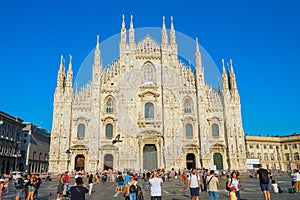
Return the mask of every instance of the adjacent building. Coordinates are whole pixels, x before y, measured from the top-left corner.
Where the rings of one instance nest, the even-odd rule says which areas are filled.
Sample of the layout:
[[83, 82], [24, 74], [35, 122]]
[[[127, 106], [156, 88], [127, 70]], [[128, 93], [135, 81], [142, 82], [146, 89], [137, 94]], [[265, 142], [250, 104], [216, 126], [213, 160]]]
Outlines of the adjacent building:
[[274, 169], [284, 171], [290, 171], [294, 169], [300, 169], [300, 159], [299, 155], [300, 151], [300, 134], [293, 133], [293, 135], [285, 136], [255, 136], [245, 135], [245, 140], [247, 155], [247, 159], [253, 159], [255, 158], [260, 159], [260, 163], [267, 169]]
[[7, 174], [11, 172], [12, 171], [16, 171], [20, 170], [20, 159], [21, 155], [20, 151], [21, 147], [22, 129], [26, 126], [22, 124], [23, 120], [17, 117], [14, 117], [4, 112], [0, 111], [0, 173], [3, 174]]
[[21, 164], [21, 169], [22, 171], [39, 173], [44, 171], [48, 171], [48, 163], [50, 147], [50, 132], [38, 126], [31, 123], [24, 123], [24, 125], [26, 125], [23, 130], [21, 150], [21, 155], [22, 155], [20, 160]]
[[[246, 154], [243, 125], [242, 124], [240, 99], [236, 79], [231, 59], [227, 70], [222, 59], [222, 89], [216, 89], [206, 83], [204, 75], [205, 67], [202, 63], [201, 54], [197, 38], [195, 44], [195, 70], [183, 63], [179, 58], [174, 25], [171, 18], [170, 31], [167, 31], [164, 18], [161, 31], [161, 43], [156, 42], [149, 34], [136, 43], [132, 18], [128, 30], [123, 19], [120, 36], [119, 51], [119, 57], [111, 64], [107, 68], [103, 68], [101, 60], [99, 38], [97, 39], [92, 68], [92, 80], [85, 86], [78, 91], [74, 91], [71, 56], [67, 72], [62, 57], [57, 77], [57, 82], [54, 97], [53, 117], [50, 152], [49, 171], [56, 172], [67, 170], [78, 170], [93, 171], [106, 168], [127, 168], [144, 169], [182, 167], [190, 168], [195, 167], [204, 167], [209, 168], [215, 165], [217, 169], [246, 169]], [[115, 137], [123, 142], [111, 143]]]

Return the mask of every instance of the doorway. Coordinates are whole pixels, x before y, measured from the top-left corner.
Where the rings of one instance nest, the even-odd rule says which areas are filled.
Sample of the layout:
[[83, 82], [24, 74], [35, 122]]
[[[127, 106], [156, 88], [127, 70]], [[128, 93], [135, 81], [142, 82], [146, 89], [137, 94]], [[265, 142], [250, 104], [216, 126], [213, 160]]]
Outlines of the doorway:
[[217, 170], [223, 170], [223, 162], [222, 155], [220, 153], [216, 153], [213, 155], [214, 165], [215, 165]]
[[152, 170], [157, 168], [157, 150], [155, 145], [153, 144], [146, 144], [143, 149], [143, 168], [148, 170]]
[[84, 155], [80, 154], [79, 156], [78, 154], [75, 158], [75, 169], [76, 171], [80, 171], [84, 170], [85, 163], [85, 159]]
[[106, 154], [104, 157], [104, 170], [113, 169], [113, 156], [110, 154]]
[[187, 153], [186, 160], [186, 166], [188, 170], [193, 168], [197, 168], [196, 167], [195, 155], [193, 153], [189, 153], [188, 155]]

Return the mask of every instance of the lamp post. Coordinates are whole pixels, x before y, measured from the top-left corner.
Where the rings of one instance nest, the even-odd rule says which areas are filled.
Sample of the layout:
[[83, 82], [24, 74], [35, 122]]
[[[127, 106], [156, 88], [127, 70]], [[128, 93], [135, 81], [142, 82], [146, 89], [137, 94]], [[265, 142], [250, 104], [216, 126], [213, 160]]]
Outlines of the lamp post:
[[67, 149], [65, 153], [68, 155], [67, 166], [67, 171], [69, 171], [69, 166], [70, 158], [71, 150], [69, 149]]
[[[120, 140], [120, 134], [118, 134], [114, 139], [112, 142], [112, 146], [113, 145], [116, 143], [122, 142], [122, 140]], [[118, 168], [120, 168], [120, 163], [119, 152], [118, 155]]]

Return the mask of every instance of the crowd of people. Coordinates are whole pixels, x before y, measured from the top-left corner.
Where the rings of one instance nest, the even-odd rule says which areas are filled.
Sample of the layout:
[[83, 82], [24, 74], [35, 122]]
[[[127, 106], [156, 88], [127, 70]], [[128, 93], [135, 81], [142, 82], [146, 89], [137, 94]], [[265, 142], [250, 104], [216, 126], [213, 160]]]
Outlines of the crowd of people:
[[[176, 170], [172, 168], [171, 170], [159, 169], [150, 171], [144, 171], [126, 170], [122, 171], [105, 170], [100, 172], [90, 173], [80, 172], [72, 173], [70, 178], [68, 170], [58, 176], [57, 196], [57, 200], [61, 200], [67, 198], [73, 200], [84, 200], [86, 194], [92, 195], [94, 184], [106, 184], [113, 181], [116, 185], [114, 196], [124, 195], [125, 200], [144, 200], [142, 189], [146, 190], [150, 190], [151, 200], [162, 200], [162, 191], [161, 187], [164, 181], [171, 181], [178, 182], [180, 178], [184, 187], [191, 200], [198, 200], [201, 193], [206, 192], [211, 200], [219, 200], [218, 186], [220, 185], [219, 178], [223, 178], [227, 179], [225, 186], [229, 200], [239, 200], [241, 185], [239, 177], [240, 175], [239, 171], [234, 170], [230, 172], [223, 171], [217, 174], [215, 170], [202, 169], [193, 169], [189, 170], [183, 169]], [[33, 200], [38, 198], [38, 193], [42, 180], [38, 174], [26, 174], [17, 178], [13, 181], [16, 195], [15, 199], [18, 200], [23, 197], [27, 200]], [[260, 188], [263, 193], [265, 200], [270, 200], [270, 190], [277, 194], [283, 191], [279, 185], [273, 178], [271, 170], [264, 169], [260, 164], [257, 173], [257, 177], [259, 181]], [[298, 170], [294, 170], [291, 175], [292, 179], [291, 186], [288, 190], [292, 193], [298, 194], [300, 191], [300, 174]], [[2, 176], [0, 179], [0, 200], [3, 192], [8, 193], [11, 176]], [[71, 188], [70, 183], [70, 179], [74, 184]], [[86, 177], [87, 185], [83, 182]]]

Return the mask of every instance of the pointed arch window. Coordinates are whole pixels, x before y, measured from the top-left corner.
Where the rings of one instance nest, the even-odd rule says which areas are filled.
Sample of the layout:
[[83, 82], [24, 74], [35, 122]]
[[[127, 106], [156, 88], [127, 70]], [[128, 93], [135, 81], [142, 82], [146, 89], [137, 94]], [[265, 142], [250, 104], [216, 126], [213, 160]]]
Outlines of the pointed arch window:
[[149, 102], [148, 101], [145, 105], [144, 114], [145, 114], [145, 118], [154, 118], [154, 107], [153, 103]]
[[212, 127], [212, 136], [215, 137], [219, 137], [219, 128], [218, 124], [213, 124]]
[[154, 86], [153, 85], [154, 79], [154, 71], [155, 71], [153, 66], [149, 63], [147, 63], [144, 67], [144, 85], [150, 87]]
[[192, 103], [190, 99], [188, 98], [187, 97], [184, 101], [184, 106], [183, 104], [184, 109], [184, 113], [192, 113]]
[[77, 128], [77, 138], [79, 139], [83, 139], [85, 136], [85, 125], [83, 124], [79, 124]]
[[186, 124], [185, 128], [186, 130], [186, 138], [188, 139], [192, 139], [193, 137], [193, 128], [192, 124]]
[[107, 124], [105, 130], [105, 134], [106, 138], [112, 138], [113, 136], [113, 125], [111, 124]]
[[113, 113], [114, 111], [114, 102], [112, 97], [109, 97], [106, 102], [106, 113]]

